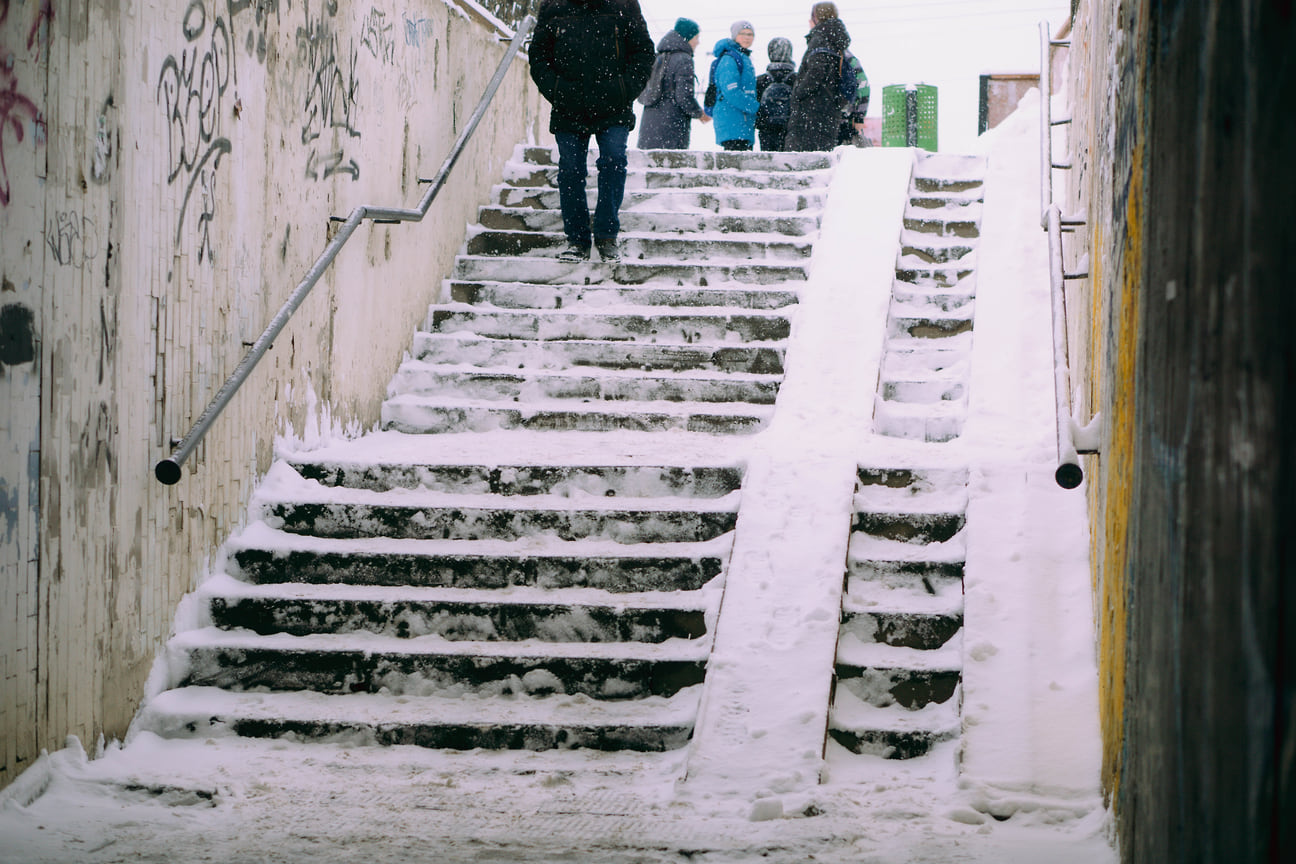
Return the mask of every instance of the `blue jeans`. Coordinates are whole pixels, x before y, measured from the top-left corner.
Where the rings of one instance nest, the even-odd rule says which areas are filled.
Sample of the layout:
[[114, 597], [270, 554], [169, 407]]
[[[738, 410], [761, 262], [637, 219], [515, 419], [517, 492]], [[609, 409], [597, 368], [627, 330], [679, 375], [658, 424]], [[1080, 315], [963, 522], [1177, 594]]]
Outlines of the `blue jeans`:
[[559, 154], [558, 187], [565, 232], [568, 242], [589, 248], [592, 238], [616, 239], [620, 230], [619, 211], [623, 200], [627, 171], [627, 145], [630, 128], [623, 126], [615, 126], [593, 133], [599, 147], [599, 156], [596, 162], [598, 193], [592, 224], [586, 194], [587, 163], [590, 135], [565, 132], [555, 133]]

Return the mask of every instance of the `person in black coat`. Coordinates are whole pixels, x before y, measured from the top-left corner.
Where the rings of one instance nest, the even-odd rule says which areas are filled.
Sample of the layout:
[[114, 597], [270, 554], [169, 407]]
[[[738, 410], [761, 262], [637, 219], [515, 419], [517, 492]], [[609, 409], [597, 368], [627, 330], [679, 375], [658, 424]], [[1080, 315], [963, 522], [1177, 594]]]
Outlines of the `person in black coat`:
[[810, 21], [812, 29], [807, 36], [807, 49], [802, 59], [793, 93], [792, 107], [785, 148], [790, 151], [830, 151], [837, 145], [844, 101], [840, 89], [841, 73], [845, 50], [850, 45], [850, 37], [832, 2], [820, 2], [813, 5]]
[[[543, 0], [529, 51], [531, 77], [552, 107], [550, 125], [559, 149], [558, 187], [568, 247], [558, 257], [568, 261], [588, 260], [592, 239], [604, 261], [619, 261], [617, 238], [620, 229], [619, 216], [627, 170], [626, 145], [636, 120], [631, 105], [648, 80], [654, 57], [653, 45], [638, 0]], [[591, 135], [598, 141], [598, 198], [592, 220], [586, 197], [587, 159]]]
[[681, 17], [657, 45], [657, 55], [648, 85], [639, 99], [644, 105], [638, 143], [639, 149], [689, 149], [692, 120], [699, 118], [705, 123], [711, 121], [695, 98], [696, 78], [694, 67], [694, 51], [699, 41], [699, 26], [690, 19]]

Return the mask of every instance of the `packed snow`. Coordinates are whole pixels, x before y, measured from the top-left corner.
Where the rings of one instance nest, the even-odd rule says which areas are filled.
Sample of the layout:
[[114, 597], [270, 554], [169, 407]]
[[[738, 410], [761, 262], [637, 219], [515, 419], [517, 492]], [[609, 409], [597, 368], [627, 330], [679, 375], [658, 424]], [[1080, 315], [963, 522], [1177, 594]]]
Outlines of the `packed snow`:
[[[700, 508], [740, 509], [723, 598], [712, 585], [702, 593], [714, 639], [707, 684], [672, 697], [686, 708], [703, 700], [691, 746], [666, 753], [438, 751], [344, 740], [325, 743], [226, 737], [171, 741], [138, 722], [125, 741], [101, 742], [88, 754], [77, 740], [43, 757], [0, 795], [0, 862], [411, 862], [748, 862], [1116, 862], [1101, 791], [1096, 669], [1084, 493], [1056, 487], [1046, 237], [1039, 227], [1038, 94], [1031, 93], [1008, 121], [977, 142], [988, 159], [966, 424], [960, 437], [940, 445], [876, 435], [873, 408], [907, 187], [915, 156], [910, 150], [842, 149], [789, 345], [787, 374], [771, 425], [757, 435], [492, 433], [422, 436], [376, 433], [359, 439], [323, 424], [305, 437], [280, 440], [279, 451], [348, 459], [446, 459], [468, 464], [529, 456], [573, 464], [615, 457], [745, 466], [742, 492], [694, 502]], [[950, 543], [966, 544], [965, 623], [950, 652], [962, 651], [962, 717], [938, 704], [961, 734], [916, 760], [856, 756], [830, 741], [824, 753], [825, 682], [803, 671], [831, 663], [855, 491], [855, 464], [967, 469], [968, 528]], [[210, 580], [176, 615], [179, 639], [210, 635], [200, 599], [224, 577], [218, 561]], [[277, 467], [260, 484], [259, 503], [302, 492], [300, 476]], [[178, 673], [163, 656], [151, 681], [150, 697], [162, 700]], [[843, 715], [871, 708], [843, 687], [836, 694]], [[582, 710], [578, 697], [552, 693], [555, 710]], [[603, 500], [576, 490], [573, 507]], [[845, 649], [877, 650], [848, 635]], [[247, 532], [264, 531], [254, 508]], [[189, 704], [196, 720], [213, 709]], [[547, 681], [521, 682], [543, 692]]]

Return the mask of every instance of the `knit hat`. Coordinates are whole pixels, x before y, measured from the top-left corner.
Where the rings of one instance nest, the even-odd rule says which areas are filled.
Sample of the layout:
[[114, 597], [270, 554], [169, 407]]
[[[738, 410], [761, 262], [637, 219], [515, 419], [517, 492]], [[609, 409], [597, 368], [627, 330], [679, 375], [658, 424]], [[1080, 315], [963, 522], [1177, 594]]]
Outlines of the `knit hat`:
[[731, 37], [735, 39], [741, 30], [751, 30], [754, 35], [755, 31], [753, 26], [750, 21], [742, 20], [734, 22], [731, 26]]
[[677, 19], [673, 28], [681, 37], [687, 41], [698, 35], [700, 28], [696, 22], [687, 18], [681, 17]]
[[767, 49], [770, 62], [790, 62], [792, 58], [793, 45], [791, 41], [784, 37], [776, 37], [770, 40]]

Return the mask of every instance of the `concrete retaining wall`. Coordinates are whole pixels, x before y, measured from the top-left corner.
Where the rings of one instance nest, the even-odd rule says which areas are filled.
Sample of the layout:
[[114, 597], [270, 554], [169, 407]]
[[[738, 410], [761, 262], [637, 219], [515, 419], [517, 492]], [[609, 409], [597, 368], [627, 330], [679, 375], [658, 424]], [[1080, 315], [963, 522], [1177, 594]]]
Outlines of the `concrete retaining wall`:
[[1296, 855], [1296, 652], [1296, 556], [1292, 531], [1296, 488], [1292, 440], [1296, 350], [1290, 327], [1296, 311], [1287, 263], [1296, 245], [1296, 222], [1285, 215], [1296, 195], [1296, 173], [1291, 169], [1296, 71], [1285, 58], [1296, 36], [1296, 15], [1290, 3], [1243, 0], [1226, 8], [1209, 0], [1081, 0], [1071, 54], [1072, 160], [1065, 209], [1089, 220], [1068, 251], [1070, 268], [1089, 269], [1090, 280], [1073, 284], [1069, 298], [1080, 413], [1103, 412], [1102, 455], [1088, 460], [1102, 679], [1105, 782], [1114, 808], [1124, 861], [1286, 861]]
[[286, 0], [88, 0], [0, 0], [0, 538], [0, 786], [8, 782], [40, 752], [74, 733], [89, 743], [124, 733], [181, 597], [200, 579], [205, 561], [243, 517], [250, 488], [269, 464], [276, 434], [308, 439], [330, 429], [371, 427], [407, 339], [437, 295], [465, 232], [516, 143], [547, 138], [546, 108], [529, 82], [524, 59], [516, 62], [473, 141], [424, 223], [362, 226], [213, 428], [174, 488], [154, 481], [151, 468], [185, 432], [303, 276], [330, 236], [330, 220], [361, 204], [414, 206], [423, 192], [417, 180], [435, 174], [504, 54], [508, 33], [474, 4], [447, 0], [290, 1]]

